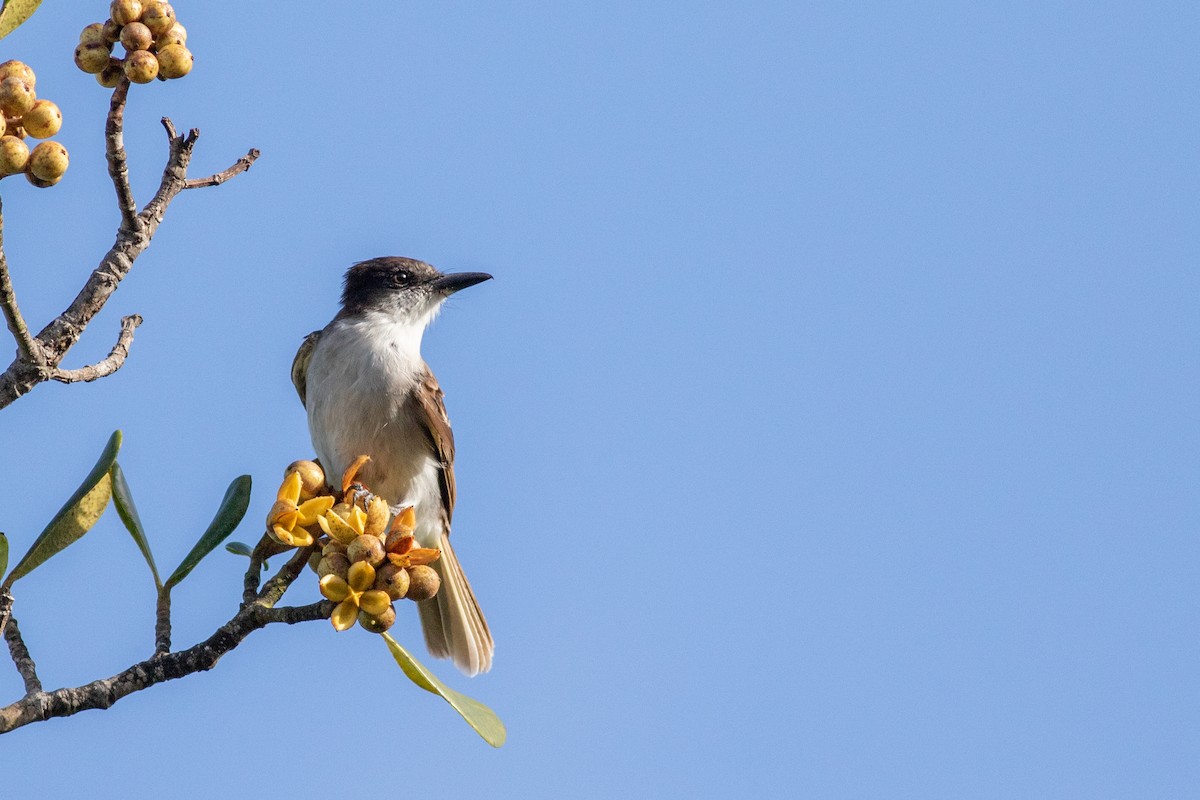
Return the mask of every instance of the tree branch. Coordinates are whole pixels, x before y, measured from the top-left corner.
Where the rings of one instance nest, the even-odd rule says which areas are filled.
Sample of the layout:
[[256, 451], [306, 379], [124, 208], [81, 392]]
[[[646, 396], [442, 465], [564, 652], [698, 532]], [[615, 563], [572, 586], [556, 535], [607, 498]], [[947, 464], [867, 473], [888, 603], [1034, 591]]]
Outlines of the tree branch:
[[2, 204], [0, 204], [0, 302], [9, 330], [13, 335], [18, 347], [18, 357], [30, 363], [42, 365], [44, 363], [40, 348], [31, 335], [20, 311], [12, 284], [6, 257], [3, 248], [3, 225]]
[[42, 691], [42, 685], [38, 677], [35, 664], [21, 636], [16, 618], [11, 613], [13, 598], [10, 592], [4, 591], [0, 596], [0, 627], [7, 642], [12, 660], [24, 682], [27, 697]]
[[254, 162], [260, 155], [260, 151], [256, 149], [251, 149], [234, 164], [227, 169], [204, 178], [190, 179], [185, 183], [184, 190], [202, 188], [220, 185], [233, 177], [247, 171]]
[[[301, 572], [315, 546], [300, 549], [266, 584], [255, 600], [242, 604], [237, 614], [205, 640], [186, 650], [175, 652], [159, 652], [113, 676], [78, 687], [45, 692], [33, 672], [32, 684], [15, 650], [13, 657], [26, 682], [27, 695], [20, 700], [0, 709], [0, 734], [31, 723], [55, 717], [69, 716], [84, 710], [109, 708], [121, 698], [159, 683], [210, 669], [227, 653], [235, 648], [253, 632], [272, 623], [294, 624], [329, 618], [335, 605], [328, 599], [304, 606], [275, 608], [275, 604]], [[0, 619], [7, 612], [11, 602], [11, 595], [0, 595]], [[17, 629], [10, 615], [5, 636]], [[24, 650], [29, 669], [33, 670], [33, 663]]]
[[106, 155], [121, 217], [115, 241], [69, 306], [31, 339], [17, 310], [6, 268], [0, 276], [0, 304], [20, 347], [16, 358], [0, 376], [0, 410], [49, 379], [65, 382], [90, 381], [113, 373], [124, 363], [139, 317], [133, 315], [123, 319], [121, 336], [109, 356], [94, 366], [73, 370], [59, 370], [59, 365], [132, 268], [135, 259], [147, 249], [172, 200], [186, 189], [218, 185], [250, 168], [260, 153], [254, 149], [225, 171], [190, 182], [187, 171], [200, 130], [192, 128], [186, 136], [178, 136], [169, 118], [161, 120], [168, 136], [169, 153], [160, 185], [153, 199], [138, 213], [130, 184], [123, 140], [123, 122], [129, 82], [123, 78], [114, 90], [105, 129]]
[[65, 717], [88, 709], [107, 709], [124, 697], [153, 685], [210, 669], [227, 653], [235, 648], [254, 631], [274, 623], [294, 624], [328, 618], [335, 604], [329, 601], [321, 601], [307, 606], [274, 608], [258, 603], [243, 606], [235, 616], [206, 640], [184, 651], [157, 655], [136, 664], [113, 676], [78, 687], [58, 689], [52, 692], [38, 691], [0, 710], [0, 733], [5, 733], [31, 723], [55, 717]]
[[120, 230], [132, 232], [138, 228], [136, 204], [129, 181], [126, 152], [123, 141], [123, 118], [130, 82], [127, 78], [122, 77], [113, 92], [105, 128], [105, 142], [109, 173], [115, 189], [122, 220]]

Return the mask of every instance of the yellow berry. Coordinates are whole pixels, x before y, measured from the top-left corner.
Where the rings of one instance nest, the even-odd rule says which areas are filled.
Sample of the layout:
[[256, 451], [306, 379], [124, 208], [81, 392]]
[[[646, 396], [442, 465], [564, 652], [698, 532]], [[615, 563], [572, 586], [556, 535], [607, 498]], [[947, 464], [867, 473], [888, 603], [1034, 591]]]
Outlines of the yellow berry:
[[108, 65], [95, 76], [100, 85], [106, 88], [115, 88], [124, 76], [124, 70], [122, 62], [113, 58]]
[[79, 39], [79, 43], [84, 44], [90, 44], [95, 43], [107, 45], [108, 41], [105, 37], [105, 24], [97, 22], [87, 25], [81, 32]]
[[56, 184], [61, 181], [61, 176], [51, 180], [47, 180], [39, 178], [30, 172], [26, 171], [25, 176], [30, 183], [36, 187], [41, 188], [47, 188]]
[[386, 559], [382, 541], [379, 537], [368, 534], [358, 536], [347, 545], [347, 556], [351, 563], [365, 561], [373, 567], [379, 566]]
[[141, 22], [147, 26], [156, 37], [165, 33], [175, 24], [175, 13], [171, 5], [164, 2], [150, 4], [144, 10], [141, 17]]
[[17, 77], [27, 84], [32, 90], [36, 85], [36, 77], [32, 69], [26, 64], [18, 60], [10, 60], [0, 64], [0, 80], [10, 77]]
[[81, 44], [76, 47], [74, 56], [75, 62], [79, 69], [90, 74], [97, 74], [110, 64], [111, 50], [108, 45], [96, 43]]
[[32, 108], [36, 99], [36, 95], [32, 88], [20, 78], [14, 77], [8, 77], [0, 81], [0, 108], [6, 115], [20, 116]]
[[126, 77], [132, 82], [141, 84], [150, 83], [159, 73], [159, 63], [154, 54], [144, 50], [130, 52], [125, 60], [124, 69]]
[[171, 79], [183, 77], [191, 71], [193, 64], [193, 55], [184, 45], [169, 45], [158, 50], [160, 73], [164, 78]]
[[122, 26], [111, 19], [104, 21], [102, 29], [103, 41], [111, 46], [119, 41]]
[[[298, 460], [289, 465], [285, 470], [285, 476], [292, 472], [300, 473], [301, 483], [300, 497], [302, 501], [310, 499], [321, 493], [325, 487], [325, 478], [323, 470], [316, 462], [308, 460]], [[160, 72], [162, 71], [161, 58], [160, 60]]]
[[16, 174], [24, 171], [29, 160], [29, 149], [22, 140], [14, 136], [2, 136], [0, 140], [0, 176]]
[[155, 40], [156, 49], [160, 50], [167, 46], [174, 44], [182, 45], [186, 44], [187, 38], [187, 32], [182, 24], [175, 22], [166, 32], [156, 35]]
[[409, 599], [416, 601], [428, 600], [436, 595], [440, 587], [440, 575], [431, 567], [423, 565], [408, 567], [410, 582], [406, 596]]
[[62, 123], [62, 115], [60, 109], [51, 101], [43, 99], [36, 101], [31, 109], [22, 116], [21, 125], [29, 135], [40, 139], [44, 139], [54, 135], [60, 130]]
[[369, 614], [364, 610], [360, 610], [358, 616], [358, 622], [364, 629], [374, 633], [382, 633], [389, 629], [394, 623], [396, 619], [396, 614], [395, 609], [389, 606], [380, 615], [373, 615]]
[[110, 7], [110, 16], [113, 21], [120, 25], [126, 25], [139, 19], [142, 13], [142, 3], [138, 0], [113, 0]]
[[63, 176], [67, 170], [69, 163], [67, 149], [61, 144], [54, 141], [45, 141], [36, 146], [30, 156], [28, 164], [28, 171], [40, 179], [47, 181], [55, 181]]
[[406, 569], [387, 562], [377, 570], [374, 588], [386, 592], [392, 600], [404, 598], [409, 588], [410, 578]]
[[121, 31], [120, 38], [121, 43], [127, 52], [142, 50], [148, 50], [153, 43], [153, 35], [148, 27], [140, 22], [132, 22], [124, 26]]

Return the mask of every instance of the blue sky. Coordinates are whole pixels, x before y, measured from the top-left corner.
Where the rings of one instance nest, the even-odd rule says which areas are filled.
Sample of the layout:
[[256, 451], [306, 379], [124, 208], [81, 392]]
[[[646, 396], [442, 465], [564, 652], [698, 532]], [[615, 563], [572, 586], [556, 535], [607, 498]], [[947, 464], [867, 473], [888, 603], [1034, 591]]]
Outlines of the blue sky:
[[[494, 671], [470, 681], [428, 660], [447, 681], [494, 707], [509, 725], [509, 744], [493, 752], [446, 707], [406, 682], [374, 637], [317, 624], [258, 632], [209, 673], [158, 686], [102, 711], [31, 726], [5, 737], [0, 757], [9, 793], [104, 797], [280, 793], [311, 797], [385, 790], [442, 797], [1146, 797], [1187, 796], [1200, 779], [1197, 606], [1200, 357], [1196, 5], [1183, 3], [622, 3], [180, 3], [197, 66], [188, 79], [134, 88], [126, 129], [135, 189], [144, 203], [166, 156], [158, 117], [203, 129], [192, 174], [218, 171], [253, 146], [264, 154], [246, 177], [177, 199], [152, 246], [71, 357], [69, 367], [106, 355], [124, 313], [145, 316], [126, 367], [96, 385], [42, 386], [0, 414], [9, 477], [0, 490], [0, 524], [19, 554], [88, 470], [113, 428], [126, 433], [121, 459], [163, 566], [183, 557], [236, 474], [254, 475], [252, 510], [234, 539], [254, 540], [284, 465], [312, 451], [287, 372], [298, 341], [333, 315], [342, 269], [372, 255], [413, 255], [447, 270], [487, 270], [497, 279], [454, 298], [425, 339], [425, 354], [442, 382], [459, 445], [455, 543], [498, 640]], [[103, 163], [104, 92], [70, 63], [77, 30], [105, 15], [104, 4], [50, 2], [0, 48], [37, 69], [39, 93], [62, 106], [72, 169], [51, 191], [4, 180], [5, 246], [27, 317], [38, 326], [61, 310], [111, 242], [117, 216]], [[82, 541], [19, 584], [17, 615], [48, 686], [73, 685], [116, 672], [152, 651], [153, 586], [131, 542], [111, 513]], [[236, 611], [243, 561], [215, 552], [175, 593], [175, 642], [198, 642]], [[0, 668], [2, 698], [21, 693], [15, 672]], [[411, 614], [393, 632], [421, 652]], [[311, 583], [294, 589], [297, 604], [317, 597]]]

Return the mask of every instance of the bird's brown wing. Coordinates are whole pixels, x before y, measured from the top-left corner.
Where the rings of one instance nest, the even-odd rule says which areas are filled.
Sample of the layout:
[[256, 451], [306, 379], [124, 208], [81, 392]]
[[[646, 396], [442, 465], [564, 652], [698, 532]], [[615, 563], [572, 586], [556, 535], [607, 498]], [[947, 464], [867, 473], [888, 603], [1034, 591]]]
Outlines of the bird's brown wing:
[[440, 483], [447, 530], [449, 525], [456, 499], [456, 489], [453, 465], [455, 452], [453, 435], [444, 404], [444, 395], [435, 377], [426, 367], [414, 393], [420, 421], [434, 451], [441, 463]]
[[291, 370], [291, 377], [302, 404], [306, 405], [306, 380], [307, 372], [314, 348], [323, 331], [318, 330], [307, 335], [302, 342], [294, 359]]

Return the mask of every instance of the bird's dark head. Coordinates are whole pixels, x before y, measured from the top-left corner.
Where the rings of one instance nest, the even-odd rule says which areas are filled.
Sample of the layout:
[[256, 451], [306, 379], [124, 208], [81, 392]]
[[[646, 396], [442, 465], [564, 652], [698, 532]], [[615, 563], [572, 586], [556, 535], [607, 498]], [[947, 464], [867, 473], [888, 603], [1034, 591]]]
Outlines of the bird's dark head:
[[379, 311], [416, 320], [433, 314], [447, 297], [460, 290], [490, 279], [492, 275], [477, 272], [443, 273], [425, 262], [405, 257], [380, 257], [357, 263], [347, 270], [344, 281], [341, 315], [356, 315], [371, 311]]

